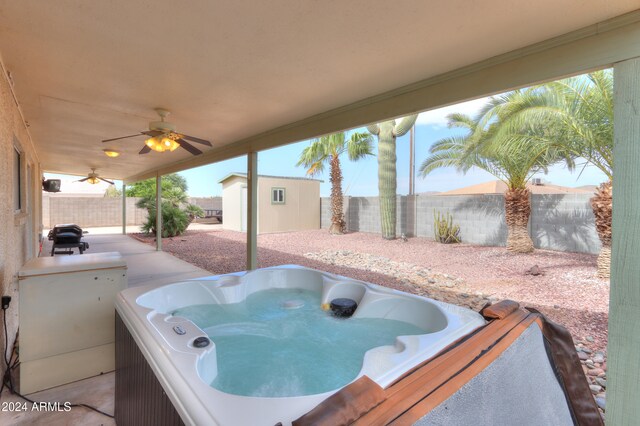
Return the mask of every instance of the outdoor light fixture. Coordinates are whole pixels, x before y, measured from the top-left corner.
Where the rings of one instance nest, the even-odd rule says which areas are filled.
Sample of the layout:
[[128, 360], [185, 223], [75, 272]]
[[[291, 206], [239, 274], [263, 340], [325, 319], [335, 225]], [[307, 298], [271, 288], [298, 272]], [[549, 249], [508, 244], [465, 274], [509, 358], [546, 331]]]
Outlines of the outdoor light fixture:
[[86, 181], [91, 184], [98, 184], [100, 182], [97, 176], [90, 176]]
[[108, 149], [103, 149], [103, 152], [109, 157], [114, 158], [119, 156], [120, 154], [119, 152], [111, 149], [106, 148]]
[[156, 136], [150, 138], [145, 141], [145, 143], [148, 147], [157, 152], [173, 151], [181, 145], [174, 140], [165, 136]]

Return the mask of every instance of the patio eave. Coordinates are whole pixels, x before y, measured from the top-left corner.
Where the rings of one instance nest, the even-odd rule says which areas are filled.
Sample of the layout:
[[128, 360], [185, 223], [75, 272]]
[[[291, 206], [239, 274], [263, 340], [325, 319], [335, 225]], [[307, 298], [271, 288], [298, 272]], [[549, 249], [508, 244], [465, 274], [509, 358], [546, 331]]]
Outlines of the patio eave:
[[[337, 108], [231, 143], [198, 156], [177, 161], [130, 175], [124, 179], [127, 184], [156, 176], [180, 171], [221, 161], [250, 153], [273, 148], [342, 130], [354, 128], [374, 122], [437, 108], [534, 84], [611, 66], [615, 63], [640, 56], [640, 9], [590, 26], [445, 73]], [[637, 40], [633, 44], [628, 40]]]

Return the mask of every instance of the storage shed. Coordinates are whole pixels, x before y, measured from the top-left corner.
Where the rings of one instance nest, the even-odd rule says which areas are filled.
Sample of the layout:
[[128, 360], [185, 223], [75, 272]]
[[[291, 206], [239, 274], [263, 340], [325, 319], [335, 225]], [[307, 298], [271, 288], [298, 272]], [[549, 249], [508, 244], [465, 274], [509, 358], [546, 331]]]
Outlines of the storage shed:
[[[257, 181], [257, 212], [258, 218], [257, 229], [258, 233], [269, 233], [320, 229], [320, 186], [321, 180], [307, 178], [259, 175]], [[222, 204], [223, 214], [223, 225], [225, 229], [245, 232], [247, 228], [246, 204], [247, 200], [247, 178], [245, 173], [231, 173], [219, 181], [223, 188]]]

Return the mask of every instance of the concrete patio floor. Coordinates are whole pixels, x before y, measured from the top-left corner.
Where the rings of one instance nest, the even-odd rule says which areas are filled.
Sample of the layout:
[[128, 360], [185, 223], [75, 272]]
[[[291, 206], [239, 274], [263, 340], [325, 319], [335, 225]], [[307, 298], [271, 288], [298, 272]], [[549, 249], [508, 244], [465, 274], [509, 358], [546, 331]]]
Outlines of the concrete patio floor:
[[[91, 245], [87, 253], [96, 253], [118, 251], [125, 257], [128, 269], [128, 286], [161, 285], [181, 280], [211, 275], [206, 271], [174, 257], [164, 252], [155, 251], [153, 247], [121, 234], [116, 234], [114, 229], [91, 229], [84, 239]], [[81, 403], [90, 405], [110, 414], [114, 414], [114, 394], [115, 374], [112, 372], [28, 395], [34, 401]], [[116, 425], [114, 420], [83, 407], [73, 407], [69, 412], [33, 411], [30, 403], [27, 403], [27, 411], [0, 411], [0, 425]], [[22, 399], [5, 389], [0, 397], [1, 402], [25, 403]], [[47, 255], [51, 245], [45, 244], [43, 248], [43, 255]]]

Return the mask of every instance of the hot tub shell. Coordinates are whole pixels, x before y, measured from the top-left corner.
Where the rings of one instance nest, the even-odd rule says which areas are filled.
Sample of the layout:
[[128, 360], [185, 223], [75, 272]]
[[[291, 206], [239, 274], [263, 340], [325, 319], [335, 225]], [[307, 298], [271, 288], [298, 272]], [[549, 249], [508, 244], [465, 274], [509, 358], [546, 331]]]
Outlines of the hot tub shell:
[[[398, 336], [394, 345], [373, 348], [364, 355], [362, 368], [357, 378], [366, 375], [385, 388], [407, 371], [431, 357], [456, 340], [486, 323], [478, 313], [467, 309], [376, 285], [295, 265], [286, 265], [245, 272], [201, 278], [157, 287], [151, 286], [132, 288], [122, 291], [115, 300], [118, 319], [138, 348], [183, 423], [197, 425], [276, 424], [280, 422], [287, 424], [306, 413], [339, 389], [314, 395], [280, 398], [250, 397], [224, 393], [210, 386], [217, 373], [215, 342], [204, 349], [193, 347], [194, 338], [207, 335], [189, 319], [170, 315], [174, 310], [188, 306], [211, 303], [225, 304], [241, 302], [249, 295], [258, 291], [274, 288], [297, 288], [321, 292], [323, 304], [337, 298], [350, 298], [359, 303], [354, 318], [384, 318], [408, 322], [426, 330], [426, 334], [411, 336]], [[118, 376], [124, 374], [137, 374], [131, 369], [116, 372], [116, 418], [119, 424], [127, 422], [118, 401]], [[177, 334], [175, 326], [180, 327], [185, 334]]]

